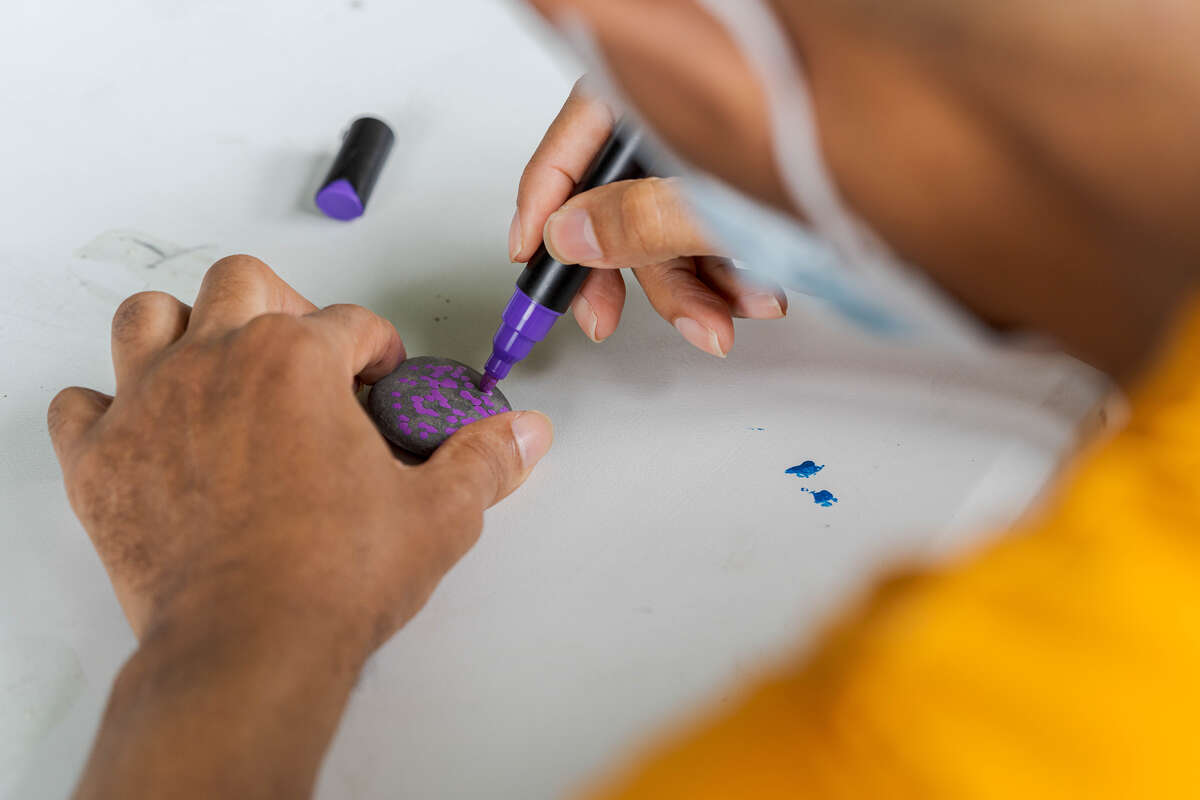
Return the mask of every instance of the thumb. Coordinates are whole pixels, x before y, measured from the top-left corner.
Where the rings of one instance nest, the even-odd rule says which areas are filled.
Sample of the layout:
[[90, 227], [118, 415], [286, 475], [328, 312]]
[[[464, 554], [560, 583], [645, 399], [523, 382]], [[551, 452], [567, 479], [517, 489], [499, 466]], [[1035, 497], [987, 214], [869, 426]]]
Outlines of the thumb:
[[610, 184], [576, 195], [548, 219], [544, 231], [544, 239], [548, 252], [562, 263], [608, 268], [639, 267], [664, 262], [682, 256], [717, 255], [697, 225], [675, 179], [648, 178]]
[[436, 485], [434, 490], [439, 495], [444, 494], [443, 489], [465, 506], [464, 511], [478, 511], [492, 506], [507, 496], [522, 484], [533, 468], [549, 449], [553, 439], [553, 428], [549, 419], [538, 411], [507, 413], [469, 424], [449, 438], [421, 468]]

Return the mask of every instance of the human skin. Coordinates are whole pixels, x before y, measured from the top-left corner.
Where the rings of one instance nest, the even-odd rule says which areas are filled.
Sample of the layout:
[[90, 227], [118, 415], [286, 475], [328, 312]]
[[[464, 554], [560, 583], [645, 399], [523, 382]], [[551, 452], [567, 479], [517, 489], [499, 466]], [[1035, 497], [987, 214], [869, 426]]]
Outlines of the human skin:
[[[402, 351], [393, 329], [359, 308], [317, 311], [253, 259], [239, 258], [213, 268], [192, 311], [165, 295], [137, 295], [113, 320], [117, 398], [68, 389], [50, 407], [50, 426], [73, 506], [95, 543], [141, 644], [118, 678], [78, 796], [289, 796], [306, 794], [360, 666], [373, 649], [417, 611], [437, 581], [478, 535], [482, 509], [516, 487], [549, 444], [550, 426], [537, 414], [499, 417], [470, 426], [420, 469], [397, 467], [350, 393], [355, 374], [368, 382], [396, 364]], [[826, 156], [847, 200], [899, 251], [987, 321], [1052, 334], [1067, 348], [1120, 378], [1137, 372], [1194, 280], [1200, 236], [1193, 219], [1200, 184], [1196, 35], [1199, 9], [1165, 0], [1090, 4], [780, 0], [779, 9], [809, 69]], [[548, 15], [572, 7], [591, 23], [627, 93], [683, 154], [759, 198], [789, 208], [772, 163], [761, 96], [746, 66], [715, 23], [688, 0], [536, 0]], [[596, 266], [633, 265], [663, 316], [701, 325], [681, 332], [711, 352], [729, 352], [733, 314], [768, 317], [777, 288], [724, 284], [692, 259], [713, 249], [689, 221], [669, 181], [588, 192], [567, 205], [586, 212], [602, 251]], [[604, 113], [586, 102], [567, 111], [522, 185], [514, 255], [527, 259], [546, 228], [554, 251], [569, 257], [570, 238], [546, 224], [607, 132], [602, 120], [578, 126], [578, 115]], [[624, 292], [610, 271], [596, 273], [584, 291], [592, 312], [575, 314], [595, 339], [615, 330]]]
[[256, 259], [235, 255], [208, 271], [193, 309], [164, 293], [139, 293], [121, 305], [113, 320], [112, 346], [117, 385], [115, 398], [77, 387], [60, 392], [49, 409], [49, 427], [71, 503], [97, 549], [140, 645], [116, 681], [97, 741], [78, 791], [78, 797], [273, 797], [306, 795], [358, 671], [369, 654], [420, 609], [442, 576], [479, 537], [484, 509], [514, 490], [551, 445], [549, 420], [534, 411], [482, 419], [459, 432], [420, 467], [405, 466], [396, 460], [354, 395], [356, 379], [369, 383], [393, 371], [405, 354], [393, 325], [359, 306], [314, 307]]
[[[824, 154], [845, 200], [903, 257], [920, 267], [967, 308], [997, 328], [1035, 331], [1123, 381], [1136, 375], [1192, 287], [1200, 258], [1200, 228], [1193, 220], [1200, 193], [1200, 53], [1192, 46], [1200, 32], [1200, 6], [1168, 0], [1108, 0], [1102, 3], [967, 3], [950, 0], [778, 0], [773, 4], [807, 70]], [[688, 159], [761, 200], [796, 214], [774, 168], [765, 101], [753, 73], [720, 25], [691, 0], [532, 0], [552, 20], [571, 12], [589, 25], [626, 97]], [[577, 176], [604, 138], [611, 114], [576, 96], [569, 101], [525, 174], [518, 200], [515, 259], [526, 260], [544, 232], [552, 253], [595, 267], [633, 266], [653, 303], [668, 320], [699, 318], [710, 335], [688, 339], [733, 344], [728, 290], [705, 291], [680, 276], [676, 256], [711, 254], [714, 249], [690, 221], [671, 181], [605, 187], [567, 200], [569, 188], [559, 172]], [[581, 327], [602, 337], [615, 330], [625, 293], [617, 273], [595, 272], [582, 294]]]

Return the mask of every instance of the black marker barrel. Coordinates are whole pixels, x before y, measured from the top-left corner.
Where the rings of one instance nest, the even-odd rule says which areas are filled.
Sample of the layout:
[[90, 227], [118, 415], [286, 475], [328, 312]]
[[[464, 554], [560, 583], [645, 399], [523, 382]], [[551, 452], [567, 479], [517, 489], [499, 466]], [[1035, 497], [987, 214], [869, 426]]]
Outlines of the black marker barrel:
[[[552, 258], [543, 244], [530, 259], [517, 282], [517, 287], [535, 302], [559, 313], [565, 312], [574, 299], [590, 271], [587, 267], [564, 264]], [[644, 178], [648, 173], [637, 160], [643, 137], [641, 131], [628, 124], [622, 124], [617, 128], [574, 189], [572, 195], [615, 182]]]

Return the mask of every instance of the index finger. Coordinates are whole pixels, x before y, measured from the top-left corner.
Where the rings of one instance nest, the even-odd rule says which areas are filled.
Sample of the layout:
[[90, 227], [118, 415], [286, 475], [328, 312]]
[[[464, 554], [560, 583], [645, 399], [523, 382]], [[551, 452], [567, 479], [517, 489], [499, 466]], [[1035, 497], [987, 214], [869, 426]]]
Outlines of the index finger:
[[372, 384], [394, 371], [407, 355], [400, 336], [392, 324], [380, 316], [361, 306], [342, 304], [330, 306], [307, 315], [305, 320], [321, 329], [330, 337], [349, 372], [367, 384]]
[[220, 259], [206, 273], [188, 321], [187, 330], [191, 336], [205, 336], [218, 335], [243, 326], [256, 317], [272, 313], [281, 313], [297, 316], [310, 313], [316, 310], [315, 306], [284, 281], [262, 261], [247, 255], [235, 255]]
[[591, 162], [604, 145], [613, 129], [616, 120], [612, 110], [604, 103], [587, 95], [580, 80], [574, 87], [566, 102], [531, 158], [521, 177], [517, 200], [517, 211], [513, 222], [512, 259], [518, 262], [527, 261], [542, 243], [542, 232], [548, 217], [566, 202]]

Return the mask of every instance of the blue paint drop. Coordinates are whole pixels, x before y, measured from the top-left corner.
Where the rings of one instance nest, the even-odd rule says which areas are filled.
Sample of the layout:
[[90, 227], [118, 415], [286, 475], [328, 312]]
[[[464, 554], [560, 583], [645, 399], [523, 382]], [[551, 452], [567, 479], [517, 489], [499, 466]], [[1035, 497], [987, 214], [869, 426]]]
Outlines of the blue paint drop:
[[748, 430], [753, 431], [765, 431], [766, 429], [762, 427], [749, 427]]
[[832, 493], [826, 490], [822, 490], [817, 492], [813, 493], [813, 498], [815, 503], [823, 507], [830, 507], [839, 501]]
[[816, 465], [813, 461], [809, 460], [804, 462], [800, 465], [794, 466], [786, 470], [786, 474], [793, 475], [799, 478], [809, 478], [815, 475], [824, 469], [824, 465]]

